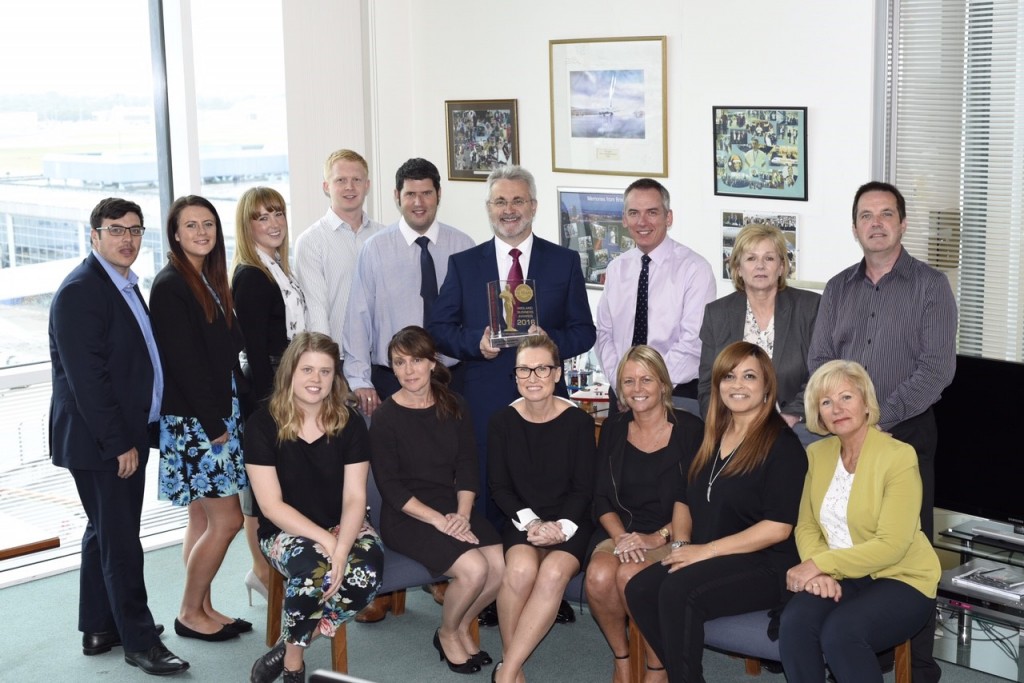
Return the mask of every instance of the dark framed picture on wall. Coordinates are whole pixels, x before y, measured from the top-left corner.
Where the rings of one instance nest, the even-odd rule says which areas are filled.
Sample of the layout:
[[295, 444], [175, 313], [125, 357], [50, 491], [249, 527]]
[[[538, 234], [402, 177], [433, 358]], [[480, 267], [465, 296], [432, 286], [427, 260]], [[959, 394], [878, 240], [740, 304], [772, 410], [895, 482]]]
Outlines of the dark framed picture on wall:
[[579, 253], [582, 271], [588, 288], [603, 288], [607, 266], [615, 258], [635, 246], [627, 228], [623, 224], [623, 190], [575, 188], [558, 188], [558, 203], [560, 214], [560, 244]]
[[664, 177], [668, 175], [666, 36], [661, 36], [553, 40], [549, 42], [552, 141], [552, 170], [557, 172]]
[[484, 181], [492, 170], [500, 166], [519, 163], [519, 148], [517, 128], [517, 99], [504, 100], [449, 100], [445, 102], [448, 173], [449, 180]]
[[713, 108], [715, 195], [808, 201], [807, 165], [807, 107], [794, 107], [719, 106]]

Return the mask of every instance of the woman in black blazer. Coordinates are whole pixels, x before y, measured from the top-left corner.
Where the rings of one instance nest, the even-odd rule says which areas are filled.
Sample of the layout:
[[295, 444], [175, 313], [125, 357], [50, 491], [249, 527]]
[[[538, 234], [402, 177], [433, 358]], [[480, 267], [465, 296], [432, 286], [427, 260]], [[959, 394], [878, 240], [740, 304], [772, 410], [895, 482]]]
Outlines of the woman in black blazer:
[[[231, 287], [236, 314], [245, 340], [246, 360], [243, 370], [249, 385], [247, 394], [242, 397], [242, 413], [246, 419], [268, 399], [273, 389], [274, 375], [290, 340], [298, 333], [306, 330], [306, 298], [288, 266], [288, 226], [283, 195], [270, 187], [256, 187], [248, 189], [239, 199], [236, 210], [235, 231], [236, 240]], [[252, 568], [244, 579], [251, 605], [253, 589], [266, 598], [270, 569], [262, 554], [257, 537], [258, 511], [254, 505], [251, 489], [245, 489], [240, 496], [247, 542], [252, 556]]]
[[239, 354], [243, 349], [243, 338], [233, 311], [232, 298], [227, 279], [222, 225], [213, 205], [205, 197], [187, 196], [174, 201], [167, 220], [169, 263], [156, 275], [151, 292], [151, 318], [166, 378], [160, 426], [160, 457], [159, 498], [188, 507], [189, 519], [183, 544], [186, 573], [185, 590], [175, 628], [177, 635], [209, 641], [227, 640], [253, 628], [250, 623], [225, 616], [212, 607], [210, 585], [242, 520], [237, 493], [248, 485], [241, 450], [241, 420], [238, 397]]
[[[628, 657], [627, 614], [624, 590], [629, 580], [640, 571], [664, 559], [670, 551], [672, 514], [679, 488], [683, 485], [685, 473], [701, 444], [704, 433], [703, 421], [687, 412], [672, 407], [673, 384], [662, 356], [653, 347], [638, 345], [629, 349], [618, 364], [616, 394], [629, 410], [609, 417], [602, 426], [599, 440], [593, 515], [598, 527], [590, 544], [594, 547], [586, 574], [587, 600], [615, 659], [613, 681], [628, 681]], [[656, 672], [664, 669], [654, 652], [648, 645], [645, 658], [647, 671]]]
[[[731, 276], [737, 291], [707, 305], [700, 332], [701, 348], [698, 394], [702, 416], [706, 416], [710, 400], [712, 367], [717, 356], [728, 345], [736, 341], [747, 341], [761, 347], [771, 359], [778, 381], [778, 408], [790, 427], [804, 421], [803, 390], [809, 375], [807, 365], [808, 349], [816, 318], [820, 297], [817, 293], [786, 287], [790, 271], [787, 240], [777, 227], [750, 223], [737, 234], [729, 262]], [[800, 434], [802, 439], [809, 434], [804, 430]]]

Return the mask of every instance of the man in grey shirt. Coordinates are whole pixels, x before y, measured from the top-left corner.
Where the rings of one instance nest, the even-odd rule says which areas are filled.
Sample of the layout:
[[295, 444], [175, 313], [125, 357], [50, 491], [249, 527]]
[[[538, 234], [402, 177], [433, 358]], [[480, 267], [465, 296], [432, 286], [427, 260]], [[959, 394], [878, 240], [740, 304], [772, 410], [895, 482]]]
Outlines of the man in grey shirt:
[[[911, 256], [900, 244], [906, 229], [906, 201], [898, 189], [891, 184], [873, 181], [858, 188], [853, 205], [853, 235], [863, 249], [864, 259], [833, 277], [827, 284], [822, 297], [809, 350], [809, 369], [812, 373], [825, 363], [834, 359], [853, 360], [863, 365], [874, 383], [881, 412], [878, 427], [916, 449], [923, 488], [920, 526], [931, 541], [934, 522], [934, 461], [936, 446], [936, 424], [932, 407], [955, 376], [957, 308], [948, 280], [941, 272]], [[942, 675], [932, 656], [934, 618], [912, 641], [912, 676], [915, 683], [933, 683]]]
[[[400, 387], [390, 369], [386, 350], [393, 335], [408, 325], [426, 326], [430, 307], [447, 272], [449, 256], [474, 246], [473, 240], [467, 234], [436, 220], [441, 194], [439, 171], [433, 163], [420, 157], [408, 160], [397, 170], [394, 195], [402, 216], [399, 221], [368, 240], [359, 255], [352, 283], [343, 332], [344, 375], [358, 398], [361, 410], [368, 416], [389, 396]], [[443, 356], [440, 361], [451, 368], [457, 360]]]

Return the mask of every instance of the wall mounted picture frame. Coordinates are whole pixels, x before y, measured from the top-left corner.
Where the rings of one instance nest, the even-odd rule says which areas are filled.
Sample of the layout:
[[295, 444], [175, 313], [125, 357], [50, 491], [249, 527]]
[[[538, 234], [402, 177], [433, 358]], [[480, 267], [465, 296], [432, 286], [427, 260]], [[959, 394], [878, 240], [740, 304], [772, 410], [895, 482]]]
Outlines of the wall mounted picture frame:
[[667, 177], [668, 173], [667, 120], [667, 40], [665, 36], [549, 40], [552, 149], [552, 170], [558, 172], [635, 176]]
[[714, 152], [714, 190], [716, 195], [804, 201], [808, 200], [807, 145], [807, 107], [715, 106], [713, 110]]
[[578, 253], [587, 288], [603, 289], [607, 266], [615, 258], [636, 245], [623, 222], [623, 190], [568, 187], [558, 187], [560, 244]]
[[721, 277], [727, 280], [731, 279], [730, 260], [736, 237], [745, 226], [752, 224], [770, 225], [779, 228], [787, 243], [787, 259], [789, 260], [790, 270], [787, 282], [792, 283], [798, 281], [799, 250], [797, 240], [799, 225], [799, 216], [792, 213], [732, 210], [722, 212], [723, 247]]
[[519, 150], [517, 108], [517, 100], [445, 100], [448, 173], [448, 180], [485, 181], [490, 172], [500, 166], [519, 163]]

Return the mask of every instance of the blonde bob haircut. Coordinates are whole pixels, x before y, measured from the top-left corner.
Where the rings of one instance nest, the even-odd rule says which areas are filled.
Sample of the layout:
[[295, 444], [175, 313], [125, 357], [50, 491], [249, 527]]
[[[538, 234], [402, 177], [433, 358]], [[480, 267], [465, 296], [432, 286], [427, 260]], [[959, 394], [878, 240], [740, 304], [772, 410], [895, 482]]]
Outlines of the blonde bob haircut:
[[334, 360], [334, 374], [331, 389], [320, 404], [318, 420], [321, 427], [329, 438], [336, 436], [343, 430], [351, 414], [350, 406], [354, 405], [353, 396], [346, 381], [340, 372], [339, 363], [340, 350], [338, 344], [325, 334], [314, 332], [297, 333], [285, 351], [275, 377], [274, 388], [269, 405], [269, 411], [278, 429], [278, 442], [293, 441], [298, 438], [303, 416], [297, 407], [292, 388], [292, 382], [303, 354], [310, 352], [325, 354]]
[[[279, 192], [269, 187], [255, 187], [246, 190], [239, 199], [236, 207], [235, 226], [236, 245], [232, 263], [232, 272], [236, 271], [242, 265], [259, 268], [272, 282], [276, 280], [260, 259], [252, 228], [252, 222], [259, 218], [262, 210], [270, 213], [286, 211], [285, 200]], [[282, 270], [287, 274], [291, 275], [288, 253], [288, 232], [286, 223], [285, 232], [285, 239], [277, 250], [277, 260]]]
[[672, 398], [673, 385], [663, 358], [657, 350], [647, 345], [637, 345], [630, 348], [621, 359], [616, 370], [616, 391], [619, 401], [624, 402], [624, 390], [622, 377], [627, 362], [631, 361], [639, 364], [649, 373], [655, 377], [661, 386], [661, 402], [666, 412], [666, 418], [670, 421], [674, 421], [674, 416]]
[[867, 426], [875, 426], [880, 418], [880, 409], [872, 380], [863, 366], [855, 361], [841, 360], [833, 360], [819, 367], [810, 378], [805, 390], [805, 411], [808, 430], [816, 434], [825, 435], [829, 434], [820, 415], [820, 403], [823, 395], [834, 392], [843, 381], [849, 382], [860, 395], [867, 408]]
[[777, 227], [753, 223], [746, 226], [740, 231], [735, 239], [729, 262], [732, 281], [737, 291], [745, 291], [745, 284], [740, 276], [740, 266], [742, 258], [762, 240], [769, 240], [775, 248], [783, 267], [779, 277], [777, 285], [779, 291], [785, 289], [790, 272], [790, 265], [788, 257], [788, 245], [781, 230]]

